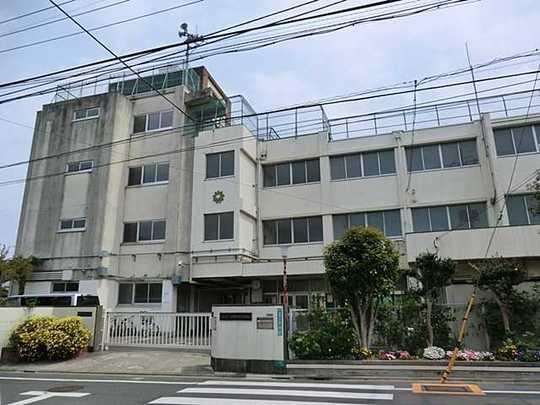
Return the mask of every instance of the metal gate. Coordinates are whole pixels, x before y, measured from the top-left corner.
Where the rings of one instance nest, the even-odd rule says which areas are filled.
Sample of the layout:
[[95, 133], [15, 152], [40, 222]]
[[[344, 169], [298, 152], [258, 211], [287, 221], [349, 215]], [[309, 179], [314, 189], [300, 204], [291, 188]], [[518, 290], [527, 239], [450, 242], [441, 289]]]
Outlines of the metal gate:
[[103, 347], [114, 346], [149, 347], [163, 347], [210, 350], [211, 346], [211, 313], [175, 313], [153, 312], [107, 312], [105, 316]]

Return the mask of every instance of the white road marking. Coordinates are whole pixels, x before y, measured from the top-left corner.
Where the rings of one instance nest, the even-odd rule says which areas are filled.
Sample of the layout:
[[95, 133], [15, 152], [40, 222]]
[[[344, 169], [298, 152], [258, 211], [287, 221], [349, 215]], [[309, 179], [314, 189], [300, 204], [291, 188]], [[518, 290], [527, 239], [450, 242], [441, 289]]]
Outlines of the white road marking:
[[90, 395], [90, 393], [81, 393], [77, 392], [65, 393], [61, 393], [42, 391], [27, 391], [29, 392], [24, 392], [19, 395], [29, 396], [33, 397], [19, 401], [10, 403], [5, 405], [24, 405], [33, 403], [56, 397], [73, 398], [81, 398]]
[[53, 378], [45, 378], [23, 377], [8, 377], [0, 376], [0, 380], [26, 381], [59, 382], [73, 382], [96, 383], [116, 383], [139, 384], [147, 384], [170, 385], [191, 385], [198, 384], [198, 382], [188, 382], [166, 381], [144, 380], [122, 380], [102, 379], [104, 380], [96, 379], [75, 379]]
[[199, 385], [211, 385], [232, 386], [236, 385], [243, 386], [279, 387], [313, 388], [347, 389], [364, 390], [395, 390], [396, 388], [392, 385], [375, 385], [353, 384], [306, 383], [275, 382], [271, 382], [237, 381], [216, 381], [209, 380], [196, 384]]
[[286, 396], [294, 396], [307, 397], [324, 398], [322, 397], [333, 398], [364, 399], [393, 400], [393, 394], [382, 394], [363, 392], [351, 392], [329, 391], [286, 390], [277, 390], [250, 388], [245, 389], [229, 388], [217, 388], [195, 387], [193, 388], [187, 388], [177, 392], [179, 393], [186, 394], [216, 394], [239, 395], [246, 395], [269, 396], [273, 395]]
[[[217, 405], [215, 404], [224, 405], [345, 405], [341, 402], [339, 403], [333, 402], [316, 402], [273, 400], [238, 399], [208, 398], [196, 398], [174, 397], [163, 397], [148, 403], [155, 405]], [[362, 405], [360, 404], [353, 404], [356, 405]]]
[[484, 393], [489, 394], [514, 394], [533, 395], [540, 395], [540, 391], [516, 391], [506, 390], [508, 391], [502, 390], [484, 390]]

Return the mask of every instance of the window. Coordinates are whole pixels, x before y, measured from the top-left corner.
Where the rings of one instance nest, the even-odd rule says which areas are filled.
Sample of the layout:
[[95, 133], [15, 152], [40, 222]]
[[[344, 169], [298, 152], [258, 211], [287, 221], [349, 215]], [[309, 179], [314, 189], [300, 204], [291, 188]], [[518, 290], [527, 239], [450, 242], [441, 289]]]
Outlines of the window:
[[83, 171], [91, 171], [93, 167], [93, 160], [89, 160], [85, 161], [81, 161], [68, 163], [66, 166], [66, 173], [71, 173]]
[[494, 137], [497, 154], [499, 156], [516, 155], [514, 154], [528, 153], [540, 151], [540, 126], [536, 125], [534, 126], [530, 125], [511, 128], [499, 129], [494, 129]]
[[166, 239], [166, 220], [150, 220], [148, 221], [130, 222], [124, 224], [123, 242], [128, 243], [146, 241], [162, 241]]
[[84, 109], [74, 111], [73, 117], [73, 121], [85, 120], [87, 119], [98, 118], [99, 116], [99, 107], [94, 107], [90, 108]]
[[119, 283], [118, 304], [143, 304], [162, 303], [162, 283]]
[[52, 285], [52, 292], [62, 292], [60, 293], [69, 292], [78, 292], [79, 288], [79, 282], [54, 282]]
[[409, 172], [466, 166], [478, 164], [479, 163], [476, 144], [476, 139], [456, 142], [409, 147], [406, 148], [406, 153], [407, 165]]
[[333, 215], [333, 221], [334, 239], [340, 239], [345, 233], [348, 230], [355, 227], [372, 227], [380, 230], [387, 236], [400, 236], [402, 232], [401, 229], [401, 223], [400, 210], [388, 210], [384, 211], [381, 211]]
[[263, 187], [270, 187], [294, 184], [305, 184], [320, 181], [320, 167], [319, 158], [315, 159], [303, 160], [263, 166]]
[[209, 214], [204, 214], [204, 241], [221, 240], [229, 240], [234, 238], [234, 212], [225, 212], [227, 213]]
[[234, 151], [228, 151], [226, 152], [214, 153], [206, 155], [206, 178], [214, 178], [234, 175]]
[[128, 181], [128, 186], [156, 183], [163, 183], [168, 182], [169, 178], [169, 162], [164, 162], [162, 163], [155, 163], [137, 167], [133, 167], [129, 168]]
[[540, 203], [534, 194], [526, 194], [524, 195], [510, 195], [506, 196], [506, 206], [510, 225], [519, 225], [540, 224]]
[[360, 153], [330, 157], [331, 180], [336, 180], [350, 178], [358, 178], [364, 176], [375, 176], [387, 174], [392, 174], [396, 173], [394, 153], [393, 149], [389, 150]]
[[442, 231], [453, 229], [468, 229], [479, 228], [488, 226], [486, 205], [485, 203], [472, 203], [468, 204], [464, 204], [445, 206], [440, 206], [421, 208], [412, 208], [413, 228], [414, 232], [419, 232]]
[[307, 217], [284, 219], [263, 221], [263, 238], [265, 246], [266, 245], [319, 242], [323, 241], [323, 228], [321, 215], [320, 216]]
[[86, 219], [84, 218], [77, 218], [75, 219], [62, 219], [60, 220], [59, 231], [64, 232], [85, 230], [86, 224]]
[[162, 129], [172, 128], [173, 122], [173, 110], [169, 111], [165, 111], [145, 114], [134, 116], [134, 127], [133, 132], [138, 133], [154, 131]]

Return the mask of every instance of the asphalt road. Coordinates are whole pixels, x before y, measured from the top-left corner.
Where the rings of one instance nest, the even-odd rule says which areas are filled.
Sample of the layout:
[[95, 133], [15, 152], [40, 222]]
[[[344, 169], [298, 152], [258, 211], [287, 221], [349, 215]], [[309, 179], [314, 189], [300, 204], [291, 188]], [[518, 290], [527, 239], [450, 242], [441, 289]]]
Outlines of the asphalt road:
[[412, 394], [410, 383], [394, 383], [386, 381], [366, 382], [349, 380], [339, 381], [289, 380], [265, 378], [257, 379], [193, 378], [189, 379], [146, 377], [124, 377], [100, 375], [80, 375], [25, 373], [0, 373], [0, 405], [24, 405], [28, 404], [47, 405], [133, 405], [137, 404], [224, 405], [334, 405], [355, 404], [404, 405], [415, 404], [438, 405], [477, 405], [540, 404], [540, 386], [521, 386], [497, 383], [479, 384], [485, 391], [485, 396], [473, 396], [430, 394]]

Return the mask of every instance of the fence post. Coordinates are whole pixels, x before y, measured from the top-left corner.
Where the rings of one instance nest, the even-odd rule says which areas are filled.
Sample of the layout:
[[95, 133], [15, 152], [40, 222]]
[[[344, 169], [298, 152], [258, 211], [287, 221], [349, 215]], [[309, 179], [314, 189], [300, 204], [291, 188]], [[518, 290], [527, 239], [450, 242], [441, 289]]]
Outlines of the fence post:
[[106, 346], [106, 342], [109, 342], [109, 320], [108, 313], [109, 313], [107, 309], [105, 309], [103, 313], [103, 323], [102, 321], [103, 329], [101, 339], [101, 351], [104, 351]]

